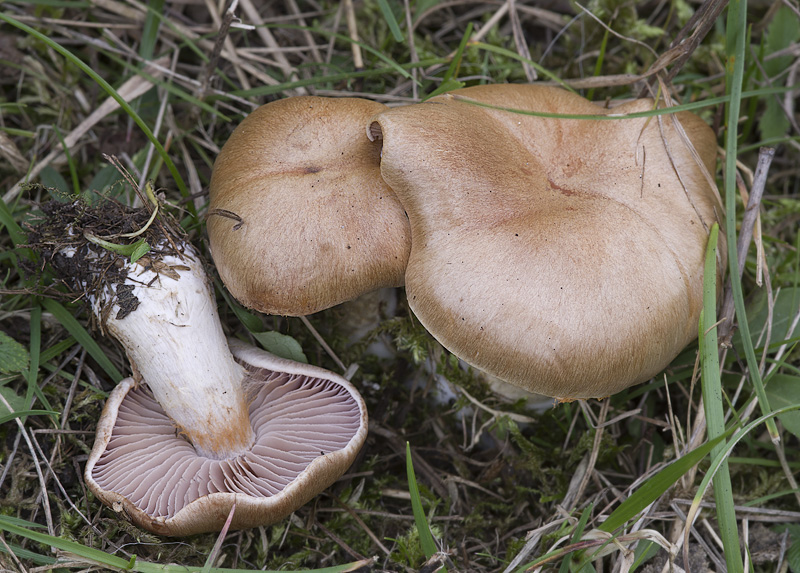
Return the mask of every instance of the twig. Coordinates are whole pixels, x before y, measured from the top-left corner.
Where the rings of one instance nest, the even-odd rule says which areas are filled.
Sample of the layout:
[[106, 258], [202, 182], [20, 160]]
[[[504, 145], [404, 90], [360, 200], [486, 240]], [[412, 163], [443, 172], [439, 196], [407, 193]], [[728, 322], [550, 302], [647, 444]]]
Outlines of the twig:
[[318, 520], [314, 525], [321, 530], [332, 540], [337, 544], [346, 552], [356, 559], [362, 561], [366, 559], [366, 557], [357, 552], [351, 547], [339, 536], [334, 533], [320, 522]]
[[334, 361], [341, 370], [342, 372], [346, 372], [348, 369], [333, 350], [305, 316], [300, 316], [302, 322], [307, 327], [314, 337], [327, 353]]
[[[406, 26], [409, 31], [407, 35], [409, 51], [410, 62], [416, 64], [419, 60], [415, 42], [415, 35], [413, 32], [413, 22], [411, 12], [410, 0], [404, 0], [404, 7]], [[411, 70], [412, 78], [411, 86], [412, 90], [412, 96], [414, 101], [419, 101], [419, 82], [418, 77], [419, 73], [416, 66]]]
[[520, 21], [515, 0], [507, 0], [509, 17], [512, 29], [514, 41], [519, 55], [522, 59], [522, 65], [529, 82], [533, 82], [538, 79], [537, 73], [534, 67], [527, 62], [531, 60], [530, 52]]
[[216, 70], [223, 47], [228, 37], [229, 30], [234, 18], [234, 12], [238, 5], [238, 0], [232, 0], [231, 4], [225, 12], [221, 21], [211, 54], [203, 72], [200, 84], [196, 91], [196, 97], [201, 100], [205, 99], [212, 76]]
[[[775, 149], [770, 147], [761, 147], [756, 170], [747, 205], [743, 217], [741, 230], [738, 237], [737, 251], [738, 255], [738, 271], [741, 278], [746, 258], [764, 190], [770, 165], [774, 157]], [[734, 309], [733, 294], [731, 288], [726, 288], [720, 315], [722, 322], [719, 327], [719, 338], [723, 345], [729, 345], [733, 327]], [[735, 224], [732, 220], [727, 224]]]
[[[751, 521], [776, 522], [797, 522], [800, 518], [800, 512], [769, 508], [765, 508], [742, 505], [735, 505], [734, 508], [738, 514], [745, 516]], [[685, 506], [690, 506], [694, 503], [692, 499], [676, 498], [670, 503]], [[699, 504], [701, 508], [713, 509], [717, 505], [712, 501], [703, 501]]]
[[9, 554], [19, 569], [23, 573], [27, 573], [28, 570], [26, 569], [13, 550], [8, 545], [2, 532], [0, 532], [0, 542], [5, 549], [5, 553]]
[[[301, 33], [308, 44], [308, 48], [311, 52], [312, 58], [316, 63], [321, 64], [323, 61], [321, 54], [309, 30], [307, 29], [303, 29]], [[292, 13], [293, 12], [297, 19], [297, 25], [304, 28], [307, 28], [307, 24], [297, 4], [296, 0], [287, 0], [287, 3]]]
[[341, 507], [353, 518], [372, 540], [387, 556], [391, 556], [391, 551], [383, 544], [377, 536], [358, 515], [355, 510], [337, 498], [335, 499]]
[[504, 570], [503, 573], [510, 573], [517, 570], [519, 567], [537, 547], [542, 537], [552, 529], [562, 524], [567, 518], [562, 518], [550, 522], [528, 533], [526, 542], [524, 546]]
[[[23, 438], [27, 443], [29, 450], [37, 476], [41, 485], [41, 492], [40, 492], [49, 534], [54, 536], [56, 535], [55, 528], [50, 508], [46, 487], [46, 483], [40, 467], [40, 462], [36, 454], [36, 451], [25, 427], [17, 415], [14, 420], [18, 426]], [[0, 400], [8, 411], [13, 413], [15, 411], [2, 394], [0, 394]]]
[[[608, 413], [610, 405], [610, 400], [604, 400], [602, 403], [596, 427], [592, 450], [588, 461], [588, 465], [586, 471], [581, 480], [580, 484], [574, 497], [575, 502], [568, 504], [571, 505], [581, 499], [593, 472], [599, 455], [599, 451], [604, 431], [605, 426], [604, 422]], [[567, 507], [568, 511], [574, 509], [573, 507]]]
[[[666, 82], [670, 82], [682, 68], [708, 33], [715, 23], [727, 4], [727, 0], [706, 0], [693, 15], [672, 41], [668, 49], [652, 64], [651, 69], [662, 69], [668, 65], [673, 65], [665, 77]], [[652, 82], [649, 86], [644, 88], [639, 96], [643, 97], [653, 86]], [[689, 30], [694, 30], [690, 37]]]
[[342, 0], [347, 22], [349, 36], [352, 41], [351, 43], [351, 47], [353, 58], [353, 64], [356, 71], [365, 69], [361, 49], [359, 43], [359, 38], [355, 14], [352, 0]]

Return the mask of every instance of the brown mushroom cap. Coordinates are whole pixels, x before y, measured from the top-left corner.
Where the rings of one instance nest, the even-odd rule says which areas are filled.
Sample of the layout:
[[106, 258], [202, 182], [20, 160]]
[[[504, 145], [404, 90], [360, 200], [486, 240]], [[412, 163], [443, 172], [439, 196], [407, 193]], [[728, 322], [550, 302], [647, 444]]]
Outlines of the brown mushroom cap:
[[[377, 115], [368, 130], [373, 139], [383, 138], [381, 171], [408, 213], [413, 243], [405, 280], [410, 306], [425, 327], [449, 350], [472, 365], [527, 390], [564, 399], [604, 397], [656, 375], [696, 336], [702, 300], [703, 259], [709, 229], [721, 211], [716, 194], [676, 130], [673, 117], [608, 120], [573, 120], [536, 117], [481, 107], [467, 100], [518, 109], [565, 114], [622, 114], [653, 109], [653, 100], [637, 100], [609, 110], [563, 90], [539, 86], [497, 85], [458, 90], [420, 105], [394, 109]], [[682, 113], [676, 115], [709, 171], [713, 172], [717, 144], [713, 132], [695, 115]]]
[[237, 127], [216, 159], [211, 181], [208, 229], [214, 262], [226, 287], [244, 305], [268, 314], [301, 315], [313, 313], [381, 287], [401, 285], [410, 247], [410, 230], [404, 211], [380, 175], [380, 145], [367, 140], [363, 126], [370, 117], [386, 109], [382, 104], [357, 98], [336, 99], [306, 96], [275, 101], [257, 109]]
[[234, 503], [236, 507], [230, 528], [238, 529], [271, 524], [285, 517], [333, 483], [352, 463], [367, 436], [367, 412], [361, 396], [346, 380], [326, 370], [282, 359], [237, 341], [231, 341], [231, 352], [249, 373], [244, 388], [250, 400], [250, 418], [256, 440], [248, 452], [228, 459], [216, 459], [200, 456], [186, 439], [177, 433], [174, 424], [161, 408], [145, 385], [137, 386], [131, 378], [120, 383], [109, 398], [98, 426], [97, 438], [85, 471], [87, 485], [104, 503], [125, 514], [138, 526], [158, 534], [174, 536], [221, 530]]

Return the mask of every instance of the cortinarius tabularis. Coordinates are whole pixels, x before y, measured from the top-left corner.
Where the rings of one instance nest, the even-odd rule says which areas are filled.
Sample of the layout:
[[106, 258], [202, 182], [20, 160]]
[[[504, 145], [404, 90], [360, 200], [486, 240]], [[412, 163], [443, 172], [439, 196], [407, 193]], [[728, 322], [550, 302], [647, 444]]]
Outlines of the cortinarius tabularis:
[[199, 257], [182, 236], [171, 231], [168, 221], [157, 219], [144, 235], [152, 246], [150, 253], [134, 262], [98, 246], [95, 235], [123, 225], [136, 228], [147, 221], [147, 214], [109, 202], [96, 209], [78, 203], [45, 209], [46, 222], [38, 227], [32, 242], [72, 288], [84, 292], [101, 327], [123, 344], [134, 372], [111, 393], [98, 426], [97, 438], [85, 470], [87, 485], [99, 498], [143, 528], [169, 536], [220, 530], [235, 505], [230, 526], [235, 529], [270, 524], [284, 517], [330, 485], [350, 466], [366, 437], [367, 412], [361, 396], [345, 379], [322, 369], [281, 359], [236, 340], [229, 344], [220, 325], [213, 294]]
[[381, 104], [363, 99], [302, 96], [269, 103], [255, 110], [236, 128], [215, 161], [210, 187], [208, 230], [212, 254], [219, 273], [228, 290], [244, 305], [265, 313], [296, 316], [313, 313], [382, 287], [401, 285], [410, 247], [408, 220], [393, 193], [380, 176], [380, 146], [368, 140], [363, 128], [371, 116], [387, 108]]
[[[651, 110], [655, 102], [646, 98], [608, 109], [561, 89], [536, 86], [494, 85], [459, 90], [418, 104], [376, 114], [368, 130], [372, 139], [382, 141], [381, 173], [407, 212], [411, 224], [412, 248], [404, 281], [410, 306], [425, 327], [449, 350], [472, 365], [530, 391], [564, 399], [605, 397], [659, 373], [696, 335], [702, 301], [703, 259], [709, 229], [722, 212], [716, 193], [703, 171], [713, 172], [717, 145], [712, 130], [692, 113], [633, 119], [623, 119], [624, 114]], [[546, 118], [495, 109], [480, 104], [546, 113], [621, 116], [614, 120]], [[678, 121], [701, 158], [697, 161], [679, 132]], [[723, 254], [717, 272], [725, 268]]]

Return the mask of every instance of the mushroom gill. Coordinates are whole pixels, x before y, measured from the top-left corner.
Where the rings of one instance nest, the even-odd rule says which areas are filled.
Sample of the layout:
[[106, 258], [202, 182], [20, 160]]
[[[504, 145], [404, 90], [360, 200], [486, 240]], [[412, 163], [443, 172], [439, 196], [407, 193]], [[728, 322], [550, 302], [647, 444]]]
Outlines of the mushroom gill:
[[136, 385], [131, 378], [124, 381], [113, 391], [98, 429], [98, 437], [86, 469], [87, 482], [105, 503], [123, 512], [144, 529], [168, 535], [186, 535], [220, 529], [234, 502], [237, 508], [230, 527], [236, 529], [270, 524], [284, 517], [335, 481], [351, 464], [366, 435], [366, 409], [352, 386], [343, 379], [324, 370], [284, 360], [233, 339], [230, 349], [247, 371], [245, 390], [248, 397], [250, 420], [255, 438], [249, 450], [228, 459], [215, 459], [199, 455], [188, 441], [181, 435], [145, 385]]

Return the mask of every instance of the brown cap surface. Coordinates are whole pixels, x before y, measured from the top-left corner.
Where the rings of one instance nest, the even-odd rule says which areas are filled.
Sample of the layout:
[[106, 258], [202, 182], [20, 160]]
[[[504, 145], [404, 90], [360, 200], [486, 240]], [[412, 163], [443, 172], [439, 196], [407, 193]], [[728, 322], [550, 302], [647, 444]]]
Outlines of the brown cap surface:
[[[571, 120], [536, 117], [481, 107], [466, 100], [525, 110], [574, 114], [622, 114], [652, 109], [652, 100], [636, 100], [609, 111], [567, 91], [539, 86], [496, 85], [462, 89], [421, 104], [377, 114], [368, 131], [373, 139], [383, 139], [381, 173], [407, 211], [412, 229], [412, 246], [405, 281], [409, 304], [424, 326], [447, 348], [470, 364], [530, 391], [565, 399], [607, 396], [659, 373], [696, 334], [702, 299], [703, 260], [708, 231], [721, 209], [715, 192], [676, 131], [673, 117], [608, 120]], [[676, 115], [708, 170], [713, 172], [717, 144], [711, 130], [693, 114]]]
[[256, 441], [247, 453], [221, 460], [200, 456], [185, 438], [177, 434], [175, 426], [144, 385], [136, 386], [131, 377], [120, 383], [109, 398], [98, 426], [97, 438], [85, 471], [87, 485], [103, 502], [125, 515], [138, 526], [158, 534], [174, 536], [221, 530], [234, 503], [236, 507], [231, 528], [238, 529], [271, 524], [285, 517], [333, 483], [352, 463], [367, 435], [367, 410], [358, 392], [343, 378], [322, 369], [286, 360], [233, 340], [230, 349], [248, 372], [245, 389], [250, 399], [250, 418]]
[[380, 145], [367, 140], [363, 127], [371, 116], [388, 108], [379, 103], [355, 98], [337, 99], [306, 96], [275, 101], [257, 109], [238, 126], [216, 159], [211, 181], [208, 229], [213, 259], [223, 281], [232, 294], [246, 306], [268, 314], [301, 315], [313, 313], [381, 287], [401, 285], [410, 247], [409, 223], [393, 192], [380, 177]]

